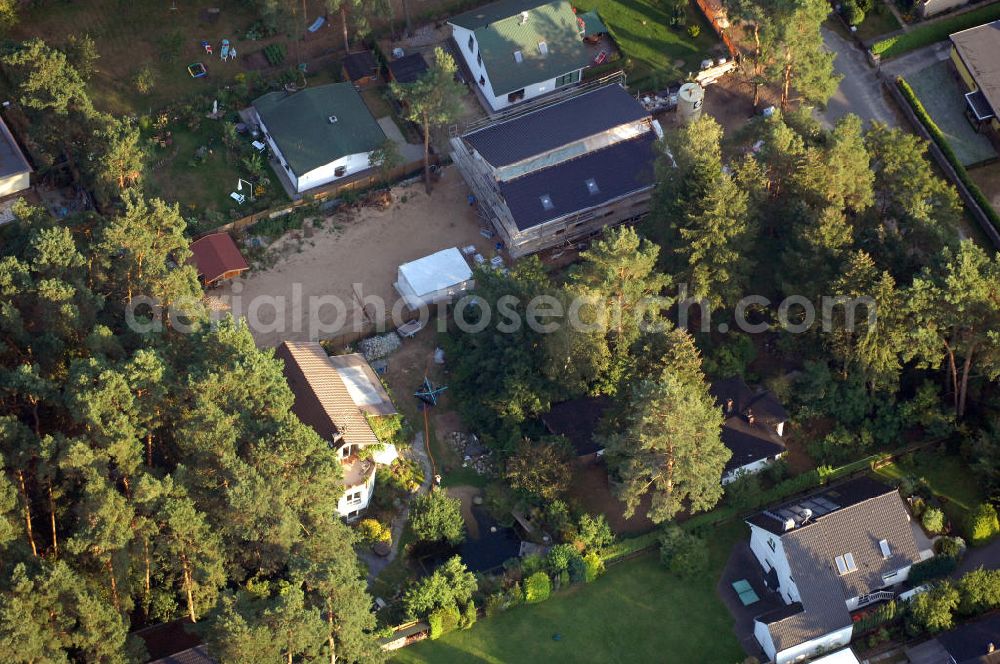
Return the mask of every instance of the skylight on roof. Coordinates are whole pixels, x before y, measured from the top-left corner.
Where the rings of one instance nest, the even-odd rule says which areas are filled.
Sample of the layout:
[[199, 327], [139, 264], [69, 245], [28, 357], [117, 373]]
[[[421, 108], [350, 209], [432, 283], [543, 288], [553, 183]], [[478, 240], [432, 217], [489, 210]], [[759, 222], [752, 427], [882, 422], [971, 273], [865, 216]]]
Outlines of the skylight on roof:
[[523, 62], [523, 55], [522, 51], [518, 50], [516, 50], [513, 54], [515, 62], [519, 63]]
[[891, 550], [888, 541], [885, 539], [881, 539], [879, 542], [880, 549], [884, 559], [888, 559], [891, 555]]
[[540, 41], [538, 44], [538, 50], [541, 55], [547, 55], [548, 51], [547, 43], [544, 41]]
[[848, 552], [841, 556], [837, 556], [835, 560], [839, 573], [842, 575], [855, 571], [858, 569], [852, 553]]
[[585, 181], [585, 183], [589, 193], [592, 195], [596, 194], [600, 191], [595, 179], [591, 178]]
[[549, 194], [545, 194], [540, 197], [541, 204], [545, 210], [550, 210], [554, 209], [554, 204]]

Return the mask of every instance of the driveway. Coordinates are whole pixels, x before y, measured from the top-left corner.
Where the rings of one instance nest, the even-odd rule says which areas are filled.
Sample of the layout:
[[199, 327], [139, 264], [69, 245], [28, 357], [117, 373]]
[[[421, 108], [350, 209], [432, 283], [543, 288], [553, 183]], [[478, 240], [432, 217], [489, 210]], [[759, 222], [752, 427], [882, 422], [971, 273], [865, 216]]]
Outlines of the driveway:
[[1000, 569], [1000, 536], [985, 546], [974, 548], [968, 548], [965, 555], [954, 572], [950, 575], [956, 579], [968, 572], [981, 567], [988, 569]]
[[834, 63], [835, 71], [843, 77], [837, 90], [831, 98], [825, 110], [819, 114], [821, 120], [827, 127], [831, 127], [842, 117], [850, 113], [857, 115], [866, 125], [872, 121], [878, 121], [891, 126], [897, 126], [899, 122], [894, 112], [888, 104], [876, 70], [869, 65], [865, 54], [859, 46], [826, 27], [822, 27], [821, 31], [826, 47], [837, 54]]

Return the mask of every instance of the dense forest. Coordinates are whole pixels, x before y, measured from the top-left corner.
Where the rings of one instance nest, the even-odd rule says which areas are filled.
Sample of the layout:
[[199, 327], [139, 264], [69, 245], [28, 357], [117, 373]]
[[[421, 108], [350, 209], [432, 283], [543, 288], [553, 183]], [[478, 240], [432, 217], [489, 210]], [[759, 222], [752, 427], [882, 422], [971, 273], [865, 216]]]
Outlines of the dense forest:
[[5, 661], [135, 661], [142, 656], [141, 642], [126, 635], [132, 628], [185, 616], [197, 625], [218, 661], [378, 661], [372, 633], [374, 622], [351, 530], [338, 518], [335, 497], [342, 491], [340, 464], [331, 448], [289, 412], [293, 399], [273, 352], [257, 349], [248, 330], [230, 321], [212, 326], [194, 306], [173, 318], [159, 318], [147, 307], [136, 310], [137, 327], [126, 324], [130, 301], [140, 293], [154, 295], [166, 305], [197, 302], [201, 291], [193, 268], [182, 265], [188, 253], [183, 220], [174, 206], [129, 196], [123, 214], [107, 217], [88, 212], [57, 222], [41, 210], [18, 206], [16, 221], [2, 228], [0, 256], [0, 435], [4, 473], [0, 478], [0, 647]]

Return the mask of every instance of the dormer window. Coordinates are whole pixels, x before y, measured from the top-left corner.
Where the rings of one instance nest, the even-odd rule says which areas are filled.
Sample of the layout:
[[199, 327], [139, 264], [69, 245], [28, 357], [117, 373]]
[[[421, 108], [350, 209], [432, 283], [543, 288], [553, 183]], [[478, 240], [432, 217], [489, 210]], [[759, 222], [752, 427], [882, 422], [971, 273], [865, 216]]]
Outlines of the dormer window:
[[841, 556], [837, 556], [835, 559], [836, 564], [840, 575], [844, 575], [857, 570], [858, 569], [852, 553], [848, 552]]

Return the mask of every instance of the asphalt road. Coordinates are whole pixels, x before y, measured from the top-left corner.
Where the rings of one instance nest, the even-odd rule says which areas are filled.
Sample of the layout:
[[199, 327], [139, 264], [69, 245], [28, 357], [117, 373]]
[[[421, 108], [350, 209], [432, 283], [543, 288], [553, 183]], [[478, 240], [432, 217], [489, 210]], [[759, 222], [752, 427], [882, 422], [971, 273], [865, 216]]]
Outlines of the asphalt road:
[[838, 89], [830, 100], [825, 111], [818, 113], [824, 123], [831, 126], [849, 112], [859, 116], [866, 125], [874, 120], [893, 126], [899, 123], [886, 101], [876, 71], [868, 65], [866, 57], [860, 47], [824, 26], [821, 30], [826, 47], [837, 54], [834, 64], [836, 72], [843, 76]]

